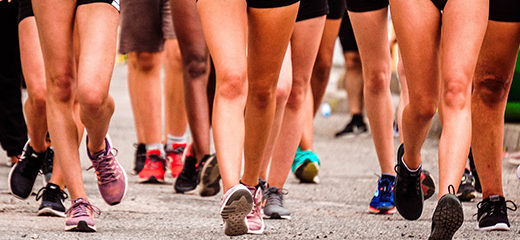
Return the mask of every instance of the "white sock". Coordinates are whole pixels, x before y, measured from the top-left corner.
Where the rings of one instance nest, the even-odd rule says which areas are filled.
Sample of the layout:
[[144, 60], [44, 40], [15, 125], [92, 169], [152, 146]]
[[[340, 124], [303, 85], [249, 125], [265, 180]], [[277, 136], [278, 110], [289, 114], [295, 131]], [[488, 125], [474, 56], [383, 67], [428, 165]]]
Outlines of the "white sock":
[[165, 156], [165, 153], [163, 145], [160, 143], [155, 143], [151, 144], [146, 144], [146, 151], [148, 152], [153, 150], [157, 150], [160, 151], [161, 156]]
[[422, 165], [422, 163], [420, 164], [418, 168], [413, 170], [408, 167], [402, 157], [401, 158], [401, 162], [402, 160], [403, 164], [408, 171], [413, 173], [418, 171], [419, 167], [420, 169]]

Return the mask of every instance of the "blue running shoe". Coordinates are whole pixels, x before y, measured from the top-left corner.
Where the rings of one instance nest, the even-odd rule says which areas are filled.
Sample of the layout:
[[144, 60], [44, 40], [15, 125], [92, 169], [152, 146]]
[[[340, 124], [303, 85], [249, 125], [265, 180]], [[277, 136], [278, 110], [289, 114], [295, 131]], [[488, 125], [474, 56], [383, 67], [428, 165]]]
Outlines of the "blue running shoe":
[[318, 177], [319, 167], [320, 164], [317, 155], [310, 150], [303, 151], [298, 147], [292, 166], [292, 171], [296, 176], [302, 183], [318, 183], [319, 181]]
[[392, 214], [396, 212], [396, 208], [394, 202], [393, 194], [395, 178], [394, 178], [384, 176], [379, 179], [378, 184], [378, 188], [375, 193], [370, 203], [369, 208], [369, 213], [380, 214]]

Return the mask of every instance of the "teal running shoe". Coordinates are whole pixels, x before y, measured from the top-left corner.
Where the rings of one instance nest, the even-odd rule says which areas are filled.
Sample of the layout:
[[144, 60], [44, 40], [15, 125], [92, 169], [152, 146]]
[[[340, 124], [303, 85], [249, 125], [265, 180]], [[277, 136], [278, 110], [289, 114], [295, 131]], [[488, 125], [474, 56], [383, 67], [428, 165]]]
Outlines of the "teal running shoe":
[[318, 183], [319, 181], [318, 176], [319, 168], [320, 162], [319, 164], [319, 159], [316, 154], [315, 154], [310, 150], [302, 151], [300, 147], [298, 147], [292, 166], [292, 171], [296, 176], [302, 183]]
[[393, 197], [393, 188], [394, 190], [395, 177], [382, 176], [378, 182], [378, 187], [369, 205], [369, 212], [376, 214], [392, 214], [396, 212], [396, 209]]

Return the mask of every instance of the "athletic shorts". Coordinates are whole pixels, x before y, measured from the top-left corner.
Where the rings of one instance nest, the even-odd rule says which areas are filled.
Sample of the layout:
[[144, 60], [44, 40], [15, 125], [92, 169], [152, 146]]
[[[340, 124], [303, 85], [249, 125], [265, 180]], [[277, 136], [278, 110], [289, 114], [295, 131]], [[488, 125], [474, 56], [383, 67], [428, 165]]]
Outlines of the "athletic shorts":
[[431, 0], [435, 6], [440, 10], [438, 11], [443, 11], [444, 8], [447, 2], [447, 0]]
[[247, 4], [248, 7], [255, 8], [275, 8], [288, 6], [298, 2], [299, 0], [246, 0]]
[[489, 19], [490, 20], [504, 22], [520, 22], [520, 0], [490, 0]]
[[119, 52], [123, 54], [131, 52], [156, 52], [163, 51], [164, 45], [166, 39], [176, 39], [170, 8], [169, 0], [124, 0], [122, 5], [121, 14]]
[[339, 36], [340, 40], [343, 50], [343, 52], [354, 51], [358, 51], [358, 48], [353, 29], [349, 18], [348, 11], [343, 17], [340, 29]]
[[329, 12], [327, 16], [327, 19], [341, 19], [344, 15], [346, 8], [346, 0], [328, 0]]
[[327, 0], [300, 0], [300, 4], [298, 12], [296, 22], [301, 21], [326, 15], [328, 12], [328, 5]]
[[347, 0], [346, 5], [348, 11], [355, 12], [365, 12], [377, 10], [387, 7], [389, 4], [389, 0]]
[[[19, 0], [19, 2], [18, 23], [20, 23], [25, 18], [34, 16], [34, 13], [33, 13], [31, 0]], [[77, 6], [87, 4], [94, 3], [98, 3], [98, 2], [111, 4], [118, 11], [120, 11], [120, 6], [119, 4], [120, 0], [77, 0]]]

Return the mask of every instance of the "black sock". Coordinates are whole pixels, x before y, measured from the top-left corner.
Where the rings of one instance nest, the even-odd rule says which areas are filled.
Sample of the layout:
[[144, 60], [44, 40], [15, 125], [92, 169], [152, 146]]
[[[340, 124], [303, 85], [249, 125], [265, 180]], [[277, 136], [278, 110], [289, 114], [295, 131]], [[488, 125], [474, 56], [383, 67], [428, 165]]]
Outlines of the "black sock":
[[363, 115], [361, 114], [355, 114], [352, 116], [352, 120], [350, 120], [354, 123], [359, 124], [363, 123]]

